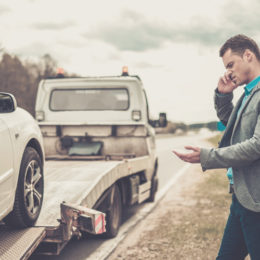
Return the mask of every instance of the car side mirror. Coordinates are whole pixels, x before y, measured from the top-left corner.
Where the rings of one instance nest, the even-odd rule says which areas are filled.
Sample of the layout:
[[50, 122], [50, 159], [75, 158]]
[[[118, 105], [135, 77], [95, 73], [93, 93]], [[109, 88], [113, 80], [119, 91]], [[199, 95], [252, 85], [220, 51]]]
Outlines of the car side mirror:
[[12, 94], [0, 92], [0, 113], [10, 113], [16, 110], [17, 106], [17, 103], [15, 98]]

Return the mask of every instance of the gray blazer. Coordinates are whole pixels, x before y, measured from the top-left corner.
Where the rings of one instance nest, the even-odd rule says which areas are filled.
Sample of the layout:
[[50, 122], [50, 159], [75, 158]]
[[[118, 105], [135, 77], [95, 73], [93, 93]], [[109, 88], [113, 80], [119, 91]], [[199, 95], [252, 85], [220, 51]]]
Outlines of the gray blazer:
[[225, 168], [232, 167], [233, 171], [234, 191], [238, 199], [243, 206], [253, 211], [260, 212], [260, 82], [251, 92], [239, 114], [238, 111], [241, 105], [244, 95], [242, 95], [234, 108], [232, 103], [233, 95], [232, 93], [222, 96], [219, 95], [215, 92], [214, 98], [216, 111], [219, 118], [226, 126], [226, 129], [218, 147], [220, 148], [212, 149], [206, 149], [202, 148], [200, 158], [203, 171], [208, 169]]

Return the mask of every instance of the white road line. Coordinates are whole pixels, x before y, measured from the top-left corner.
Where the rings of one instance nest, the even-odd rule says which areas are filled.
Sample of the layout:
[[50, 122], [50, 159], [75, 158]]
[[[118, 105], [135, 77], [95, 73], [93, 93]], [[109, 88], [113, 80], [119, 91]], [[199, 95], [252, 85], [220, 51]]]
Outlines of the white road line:
[[191, 165], [192, 164], [185, 164], [185, 166], [180, 169], [170, 180], [162, 189], [160, 189], [156, 195], [156, 201], [157, 199], [159, 200], [164, 196], [169, 189], [178, 179]]
[[139, 222], [145, 218], [155, 207], [158, 203], [163, 197], [173, 184], [175, 184], [181, 175], [185, 173], [187, 169], [192, 165], [190, 164], [186, 164], [185, 166], [180, 169], [164, 187], [160, 190], [158, 192], [156, 195], [156, 201], [153, 203], [148, 203], [143, 205], [145, 206], [141, 209], [132, 217], [121, 226], [118, 235], [114, 238], [106, 241], [90, 255], [90, 256], [85, 259], [89, 260], [103, 260], [107, 259], [110, 254], [114, 251], [119, 244], [127, 235], [129, 230], [133, 228]]

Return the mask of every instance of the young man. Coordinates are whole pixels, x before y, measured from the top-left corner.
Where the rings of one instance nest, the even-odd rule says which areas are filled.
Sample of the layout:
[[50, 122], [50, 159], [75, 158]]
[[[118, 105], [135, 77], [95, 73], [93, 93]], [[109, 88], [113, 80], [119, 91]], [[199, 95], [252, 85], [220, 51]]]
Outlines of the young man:
[[[220, 77], [214, 98], [216, 111], [219, 118], [226, 127], [225, 132], [217, 149], [206, 149], [197, 147], [187, 146], [186, 149], [191, 150], [191, 153], [185, 154], [173, 151], [179, 158], [187, 162], [194, 163], [201, 163], [203, 171], [216, 168], [228, 168], [227, 174], [230, 182], [230, 192], [233, 193], [230, 213], [224, 233], [217, 260], [242, 260], [249, 254], [252, 260], [260, 260], [260, 52], [256, 43], [250, 38], [244, 35], [236, 35], [226, 41], [219, 51], [222, 58], [226, 71], [224, 75]], [[237, 87], [244, 85], [245, 92], [234, 107], [232, 103], [233, 92]]]

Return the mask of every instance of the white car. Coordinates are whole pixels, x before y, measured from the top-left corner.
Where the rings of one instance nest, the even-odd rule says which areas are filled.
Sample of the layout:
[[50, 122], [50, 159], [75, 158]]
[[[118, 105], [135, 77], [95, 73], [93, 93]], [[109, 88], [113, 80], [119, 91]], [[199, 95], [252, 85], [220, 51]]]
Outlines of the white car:
[[43, 171], [44, 155], [42, 138], [40, 130], [34, 118], [29, 113], [22, 109], [17, 107], [15, 98], [10, 94], [0, 92], [0, 220], [11, 226], [20, 228], [24, 227], [33, 226], [39, 215], [42, 206], [44, 186]]

